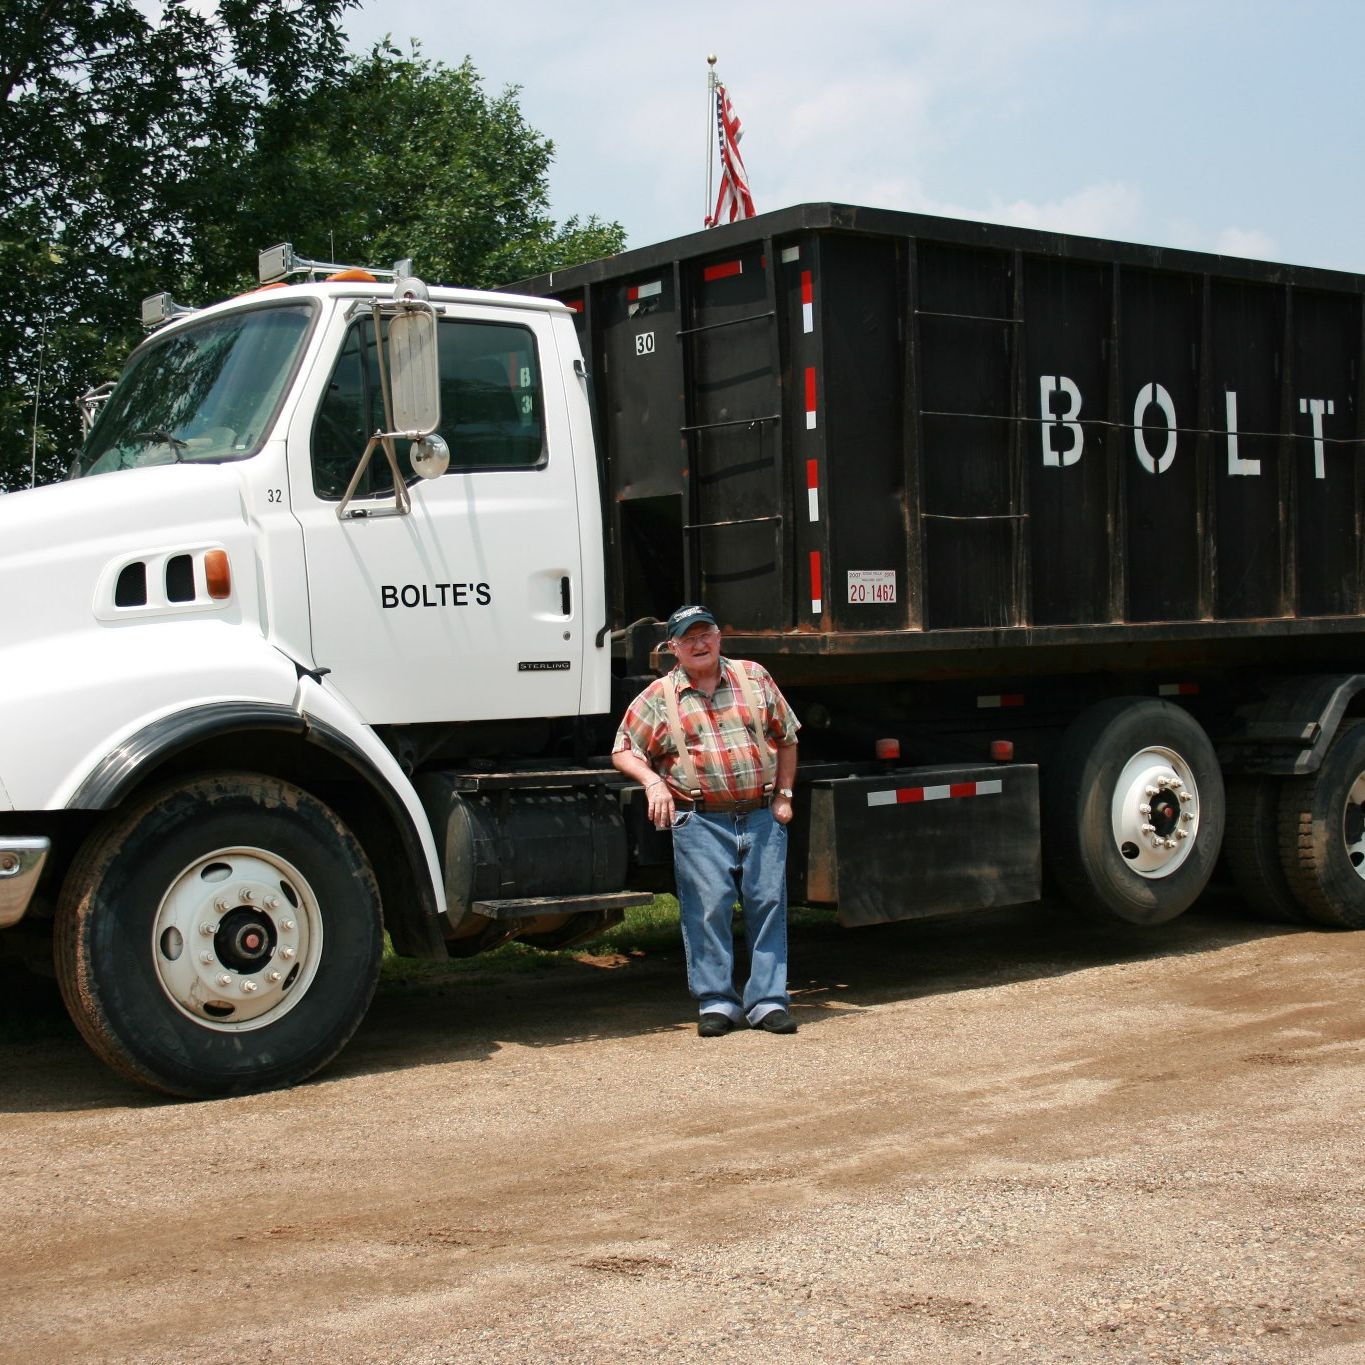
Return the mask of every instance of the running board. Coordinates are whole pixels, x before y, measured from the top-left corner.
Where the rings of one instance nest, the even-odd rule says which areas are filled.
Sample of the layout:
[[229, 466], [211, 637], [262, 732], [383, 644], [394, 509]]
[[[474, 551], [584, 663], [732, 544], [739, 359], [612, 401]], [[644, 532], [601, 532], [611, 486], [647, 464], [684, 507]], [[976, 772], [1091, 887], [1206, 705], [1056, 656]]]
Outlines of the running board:
[[648, 904], [655, 898], [652, 892], [619, 891], [613, 892], [571, 896], [522, 898], [474, 901], [471, 906], [472, 912], [494, 920], [502, 921], [536, 917], [547, 914], [573, 914], [583, 912], [622, 910], [629, 907]]

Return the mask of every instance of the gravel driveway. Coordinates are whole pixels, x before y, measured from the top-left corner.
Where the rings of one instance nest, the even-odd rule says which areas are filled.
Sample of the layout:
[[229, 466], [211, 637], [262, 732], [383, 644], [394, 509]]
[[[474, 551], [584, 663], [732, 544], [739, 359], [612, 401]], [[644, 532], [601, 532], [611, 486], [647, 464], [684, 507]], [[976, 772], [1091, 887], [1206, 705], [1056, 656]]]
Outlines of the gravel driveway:
[[356, 1041], [320, 1079], [293, 1091], [204, 1104], [162, 1102], [105, 1073], [70, 1031], [1, 1048], [0, 1161], [7, 1198], [2, 1359], [20, 1361], [732, 1361], [1359, 1362], [1364, 1358], [1365, 936], [1252, 925], [1225, 901], [1155, 931], [1085, 924], [1050, 906], [848, 933], [823, 924], [792, 935], [798, 1035], [696, 1038], [678, 952], [384, 990]]

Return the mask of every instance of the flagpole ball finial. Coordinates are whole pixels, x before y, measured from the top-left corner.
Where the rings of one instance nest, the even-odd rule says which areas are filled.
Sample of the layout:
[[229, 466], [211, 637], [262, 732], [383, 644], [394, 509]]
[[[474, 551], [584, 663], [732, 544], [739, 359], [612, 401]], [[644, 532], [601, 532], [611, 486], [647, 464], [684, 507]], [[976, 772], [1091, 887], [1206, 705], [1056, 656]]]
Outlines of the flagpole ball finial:
[[707, 55], [707, 61], [708, 65], [714, 67], [718, 59], [716, 54], [712, 53]]

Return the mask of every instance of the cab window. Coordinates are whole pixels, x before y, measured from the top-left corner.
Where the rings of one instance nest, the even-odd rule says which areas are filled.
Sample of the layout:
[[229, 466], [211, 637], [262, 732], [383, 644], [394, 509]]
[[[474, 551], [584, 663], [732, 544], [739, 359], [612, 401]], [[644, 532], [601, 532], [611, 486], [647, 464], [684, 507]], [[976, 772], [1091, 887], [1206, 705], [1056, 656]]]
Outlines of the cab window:
[[[437, 330], [442, 413], [439, 430], [451, 451], [450, 473], [537, 468], [545, 462], [542, 390], [534, 337], [528, 328], [511, 324], [442, 319]], [[315, 421], [312, 442], [314, 489], [321, 498], [340, 500], [370, 436], [385, 427], [372, 320], [364, 318], [350, 328]], [[381, 451], [376, 449], [356, 496], [392, 495], [392, 476]], [[401, 474], [411, 479], [406, 443], [397, 442]]]

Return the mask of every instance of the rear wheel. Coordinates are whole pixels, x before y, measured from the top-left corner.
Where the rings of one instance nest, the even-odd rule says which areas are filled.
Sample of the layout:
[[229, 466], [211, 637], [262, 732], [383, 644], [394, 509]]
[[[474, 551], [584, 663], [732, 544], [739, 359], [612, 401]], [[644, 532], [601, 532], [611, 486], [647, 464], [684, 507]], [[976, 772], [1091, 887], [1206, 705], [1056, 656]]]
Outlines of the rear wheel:
[[1330, 926], [1355, 929], [1365, 928], [1365, 723], [1357, 722], [1342, 728], [1315, 775], [1284, 782], [1279, 807], [1279, 851], [1287, 883], [1300, 905], [1313, 920]]
[[1280, 854], [1278, 834], [1280, 800], [1284, 781], [1267, 777], [1257, 776], [1234, 778], [1227, 787], [1227, 827], [1222, 848], [1225, 865], [1246, 905], [1257, 917], [1271, 922], [1303, 923], [1309, 920], [1288, 882]]
[[158, 789], [96, 831], [69, 872], [57, 911], [55, 954], [63, 997], [80, 1031], [101, 1058], [125, 1075], [179, 1096], [206, 1098], [290, 1085], [310, 1075], [334, 1056], [354, 1032], [371, 1000], [383, 951], [379, 894], [369, 863], [353, 835], [323, 803], [290, 783], [253, 774], [224, 772], [174, 783]]
[[1083, 911], [1101, 910], [1130, 923], [1152, 925], [1172, 919], [1188, 908], [1206, 886], [1218, 856], [1224, 825], [1223, 783], [1213, 748], [1199, 723], [1177, 706], [1147, 698], [1119, 698], [1093, 706], [1073, 723], [1044, 774], [1042, 801], [1046, 834], [1045, 861], [1066, 898]]

